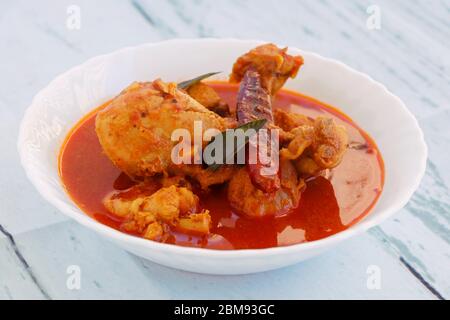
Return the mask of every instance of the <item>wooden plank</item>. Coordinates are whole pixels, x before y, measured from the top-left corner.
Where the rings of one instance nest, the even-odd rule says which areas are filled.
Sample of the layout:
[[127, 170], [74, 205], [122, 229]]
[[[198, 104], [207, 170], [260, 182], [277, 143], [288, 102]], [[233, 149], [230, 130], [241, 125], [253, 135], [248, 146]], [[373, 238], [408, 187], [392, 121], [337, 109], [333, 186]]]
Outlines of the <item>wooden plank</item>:
[[29, 299], [46, 299], [47, 297], [46, 292], [42, 290], [39, 283], [37, 281], [33, 272], [29, 267], [21, 255], [17, 255], [18, 249], [16, 245], [11, 243], [9, 238], [2, 232], [2, 229], [0, 225], [0, 266], [1, 270], [0, 275], [0, 300], [8, 300], [24, 298]]
[[[280, 21], [282, 16], [285, 25], [292, 30], [299, 30], [297, 34], [280, 33], [284, 29], [266, 30], [266, 37], [273, 38], [284, 37], [289, 43], [302, 42], [300, 46], [341, 60], [373, 76], [395, 90], [420, 119], [426, 119], [447, 116], [449, 93], [445, 85], [449, 83], [449, 78], [445, 71], [446, 65], [443, 57], [448, 56], [449, 51], [444, 42], [438, 42], [439, 38], [428, 37], [431, 28], [425, 28], [416, 21], [406, 20], [405, 16], [418, 9], [408, 3], [408, 12], [402, 11], [402, 7], [393, 6], [391, 2], [384, 1], [379, 3], [382, 10], [382, 29], [378, 31], [368, 31], [365, 25], [368, 16], [365, 10], [371, 2], [353, 2], [316, 1], [299, 3], [289, 2], [283, 8], [293, 8], [297, 6], [298, 10], [281, 11], [277, 6], [253, 6], [247, 2], [247, 10], [235, 11], [233, 17], [226, 21], [222, 21], [211, 30], [212, 35], [225, 36], [230, 30], [224, 30], [231, 25], [240, 31], [243, 38], [252, 33], [246, 26], [246, 14], [250, 8], [255, 21], [266, 23], [270, 19]], [[434, 166], [434, 171], [429, 168], [427, 174], [429, 183], [424, 184], [412, 201], [405, 214], [395, 223], [396, 227], [389, 224], [373, 233], [408, 263], [417, 267], [421, 275], [443, 294], [449, 295], [449, 287], [444, 269], [449, 265], [449, 246], [441, 237], [449, 234], [449, 225], [444, 223], [448, 214], [445, 205], [449, 200], [447, 182], [442, 182], [442, 191], [436, 190], [436, 179], [445, 174], [444, 166]], [[442, 153], [443, 140], [432, 139], [434, 133], [426, 131], [428, 143], [434, 144], [429, 149], [439, 149], [439, 153], [431, 154], [431, 167], [435, 161], [442, 163], [439, 159], [446, 156]], [[192, 8], [190, 24], [183, 22], [183, 28], [199, 27], [201, 17], [194, 15], [198, 7]], [[220, 15], [220, 5], [208, 12], [208, 16], [216, 17]], [[432, 257], [416, 248], [424, 248], [436, 252]], [[426, 267], [420, 268], [418, 262], [421, 258]], [[439, 200], [435, 199], [435, 193], [443, 194]], [[398, 230], [408, 230], [406, 235]], [[419, 202], [421, 209], [414, 209]], [[417, 214], [423, 211], [430, 214]], [[179, 23], [175, 20], [170, 21], [174, 24]], [[434, 200], [435, 206], [430, 207]], [[443, 210], [438, 209], [444, 205]]]
[[[13, 234], [65, 220], [66, 218], [43, 200], [37, 193], [26, 178], [21, 167], [16, 149], [17, 137], [20, 121], [33, 96], [58, 74], [65, 71], [74, 65], [81, 63], [92, 56], [135, 44], [159, 39], [158, 35], [142, 18], [130, 4], [122, 1], [116, 1], [115, 6], [109, 1], [98, 1], [95, 5], [90, 1], [79, 1], [81, 12], [81, 27], [79, 31], [66, 29], [67, 7], [73, 3], [69, 1], [40, 1], [38, 2], [19, 2], [3, 4], [0, 17], [0, 38], [5, 45], [2, 51], [2, 58], [9, 62], [0, 64], [0, 117], [3, 123], [0, 129], [2, 144], [8, 151], [3, 153], [0, 173], [5, 181], [14, 181], [13, 184], [1, 188], [0, 215], [0, 223]], [[26, 201], [22, 200], [26, 194]]]
[[[385, 251], [382, 244], [368, 235], [358, 237], [321, 256], [288, 268], [258, 274], [238, 276], [214, 276], [197, 274], [166, 268], [126, 253], [97, 235], [73, 222], [65, 222], [18, 235], [15, 239], [22, 249], [22, 253], [36, 273], [49, 296], [55, 299], [120, 299], [124, 298], [141, 299], [274, 299], [278, 298], [295, 299], [337, 299], [393, 299], [397, 298], [414, 299], [435, 299], [435, 297], [410, 274], [396, 257]], [[81, 290], [69, 290], [66, 285], [68, 277], [67, 268], [74, 265], [79, 266], [81, 273]], [[369, 290], [367, 283], [369, 276], [367, 272], [370, 266], [375, 266], [380, 269], [381, 283], [380, 289]]]
[[[347, 298], [354, 297], [369, 298], [394, 297], [425, 298], [450, 297], [450, 286], [447, 271], [450, 260], [449, 227], [450, 200], [449, 195], [450, 172], [446, 169], [450, 160], [449, 121], [449, 47], [446, 41], [450, 32], [448, 16], [450, 2], [406, 1], [376, 1], [382, 10], [382, 30], [370, 32], [366, 27], [368, 1], [305, 1], [285, 0], [282, 5], [275, 1], [199, 1], [195, 2], [143, 0], [123, 1], [58, 1], [42, 0], [38, 2], [0, 2], [0, 38], [6, 45], [1, 55], [10, 63], [0, 65], [0, 116], [5, 124], [0, 130], [7, 151], [1, 160], [0, 173], [7, 181], [14, 181], [13, 185], [0, 189], [0, 224], [24, 246], [25, 255], [51, 295], [62, 297], [179, 297], [209, 298], [214, 290], [219, 290], [223, 297], [281, 297], [285, 291], [288, 298]], [[20, 117], [34, 94], [57, 74], [97, 54], [108, 52], [124, 46], [174, 37], [203, 37], [207, 36], [224, 37], [259, 38], [295, 46], [338, 59], [372, 76], [394, 90], [418, 117], [424, 129], [430, 149], [430, 160], [425, 181], [406, 209], [383, 225], [324, 256], [294, 267], [263, 274], [266, 285], [261, 286], [263, 275], [240, 277], [213, 277], [193, 275], [142, 262], [72, 226], [68, 227], [85, 246], [105, 250], [104, 261], [100, 262], [80, 252], [74, 241], [65, 239], [66, 224], [45, 227], [66, 219], [41, 199], [29, 184], [19, 166], [15, 146]], [[54, 270], [73, 258], [82, 261], [91, 281], [83, 293], [64, 292], [64, 270]], [[111, 261], [128, 270], [137, 284], [144, 283], [142, 291], [130, 288], [120, 293], [120, 282], [110, 284], [95, 271], [107, 269]], [[368, 292], [364, 285], [365, 273], [368, 263], [381, 265], [388, 281], [381, 292]], [[0, 288], [6, 282], [11, 296], [39, 297], [39, 290], [29, 277], [22, 281], [10, 282], [0, 278]], [[15, 272], [23, 268], [11, 252], [11, 245], [0, 236], [0, 257], [0, 267]], [[66, 29], [67, 7], [74, 3], [81, 7], [82, 26], [78, 32]], [[37, 256], [46, 248], [37, 239], [48, 241], [53, 230], [63, 242], [48, 255], [52, 265]], [[48, 271], [63, 272], [58, 283], [47, 277]], [[107, 275], [124, 279], [125, 273], [114, 270]], [[179, 294], [172, 294], [179, 281], [183, 282]], [[148, 275], [153, 272], [157, 273], [165, 282]], [[234, 291], [231, 284], [244, 283]], [[191, 290], [200, 282], [200, 292]], [[6, 289], [0, 297], [9, 297]], [[291, 283], [298, 288], [289, 291]], [[74, 250], [64, 251], [71, 244]]]

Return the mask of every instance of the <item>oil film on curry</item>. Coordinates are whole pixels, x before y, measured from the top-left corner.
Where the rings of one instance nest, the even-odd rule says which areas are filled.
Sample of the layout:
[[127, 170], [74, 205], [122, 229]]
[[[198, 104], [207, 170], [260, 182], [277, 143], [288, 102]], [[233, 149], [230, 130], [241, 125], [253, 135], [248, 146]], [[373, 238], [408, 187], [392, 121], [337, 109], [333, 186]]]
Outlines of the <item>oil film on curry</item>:
[[285, 49], [281, 49], [272, 44], [264, 44], [237, 58], [228, 81], [207, 81], [210, 74], [176, 84], [159, 79], [149, 82], [134, 82], [115, 97], [80, 120], [67, 137], [59, 157], [60, 176], [69, 195], [84, 212], [104, 224], [131, 235], [169, 244], [227, 250], [277, 247], [320, 239], [344, 230], [367, 215], [381, 194], [384, 177], [383, 161], [374, 141], [345, 114], [333, 107], [299, 93], [282, 89], [287, 80], [301, 74], [302, 56], [290, 56]]

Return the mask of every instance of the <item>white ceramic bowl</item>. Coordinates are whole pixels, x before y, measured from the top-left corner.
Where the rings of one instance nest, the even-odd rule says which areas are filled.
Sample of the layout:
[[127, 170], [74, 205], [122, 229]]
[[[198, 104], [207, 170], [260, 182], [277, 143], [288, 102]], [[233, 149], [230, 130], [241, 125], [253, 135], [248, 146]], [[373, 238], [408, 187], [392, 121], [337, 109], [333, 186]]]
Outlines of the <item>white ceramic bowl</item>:
[[113, 53], [96, 57], [60, 75], [36, 96], [27, 111], [21, 124], [18, 147], [22, 164], [30, 180], [45, 199], [51, 203], [63, 213], [134, 254], [170, 267], [201, 273], [220, 274], [239, 274], [259, 272], [289, 265], [307, 259], [333, 247], [342, 241], [375, 226], [404, 206], [418, 186], [426, 167], [427, 150], [422, 133], [415, 118], [407, 109], [400, 99], [388, 92], [384, 86], [339, 62], [324, 58], [318, 55], [290, 47], [289, 53], [303, 55], [305, 62], [297, 79], [289, 81], [285, 86], [340, 108], [373, 137], [381, 151], [385, 162], [386, 173], [384, 190], [375, 208], [363, 221], [342, 232], [321, 240], [289, 246], [265, 249], [224, 251], [182, 247], [158, 243], [121, 233], [94, 220], [81, 211], [68, 197], [58, 175], [57, 157], [62, 143], [70, 129], [89, 111], [111, 98], [134, 80], [146, 81], [159, 77], [167, 81], [180, 81], [211, 71], [224, 71], [222, 78], [229, 74], [235, 58], [262, 42], [227, 39], [200, 39], [195, 40], [174, 40], [122, 49]]

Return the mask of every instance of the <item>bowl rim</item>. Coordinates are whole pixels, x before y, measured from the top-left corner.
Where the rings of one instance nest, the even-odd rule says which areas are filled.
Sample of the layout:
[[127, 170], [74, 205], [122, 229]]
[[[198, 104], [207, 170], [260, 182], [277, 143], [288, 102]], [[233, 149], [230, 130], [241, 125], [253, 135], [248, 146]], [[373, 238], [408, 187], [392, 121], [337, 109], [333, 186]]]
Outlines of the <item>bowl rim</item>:
[[[394, 100], [406, 117], [409, 117], [419, 138], [417, 142], [421, 145], [422, 155], [417, 160], [420, 164], [420, 169], [417, 173], [413, 183], [401, 193], [397, 201], [379, 213], [376, 217], [369, 220], [363, 219], [347, 229], [322, 239], [285, 246], [256, 249], [240, 249], [226, 250], [179, 246], [151, 241], [127, 234], [100, 223], [83, 212], [74, 202], [76, 209], [71, 208], [63, 201], [55, 197], [45, 189], [39, 178], [27, 164], [26, 159], [26, 150], [24, 146], [26, 125], [29, 121], [32, 110], [36, 108], [38, 97], [44, 94], [50, 86], [87, 65], [101, 60], [110, 55], [114, 55], [144, 47], [154, 47], [162, 45], [181, 43], [189, 43], [194, 44], [212, 42], [226, 42], [256, 45], [268, 42], [266, 41], [247, 39], [225, 38], [205, 38], [197, 39], [173, 39], [139, 44], [134, 46], [128, 46], [108, 53], [95, 56], [80, 64], [71, 68], [57, 76], [35, 95], [31, 103], [25, 112], [20, 125], [17, 146], [22, 167], [24, 168], [26, 175], [42, 197], [65, 215], [73, 219], [79, 223], [109, 239], [129, 245], [144, 247], [149, 250], [165, 251], [174, 254], [201, 256], [211, 256], [223, 258], [246, 257], [281, 255], [295, 252], [322, 249], [329, 247], [378, 225], [405, 206], [418, 187], [425, 173], [427, 160], [428, 150], [423, 133], [417, 120], [400, 98], [391, 93], [384, 85], [376, 81], [368, 75], [354, 69], [339, 61], [291, 46], [289, 48], [338, 66], [347, 72], [351, 73], [370, 83], [383, 94]], [[64, 189], [68, 199], [73, 203], [73, 201]], [[368, 216], [376, 209], [376, 205], [371, 211]], [[60, 187], [65, 189], [60, 180]]]

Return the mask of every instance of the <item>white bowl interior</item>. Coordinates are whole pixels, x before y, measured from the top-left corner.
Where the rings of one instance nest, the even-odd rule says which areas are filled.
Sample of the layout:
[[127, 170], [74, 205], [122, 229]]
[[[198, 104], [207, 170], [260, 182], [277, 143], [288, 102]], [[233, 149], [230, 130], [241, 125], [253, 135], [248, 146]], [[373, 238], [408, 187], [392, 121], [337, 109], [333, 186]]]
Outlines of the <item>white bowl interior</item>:
[[[261, 42], [254, 41], [204, 39], [200, 40], [176, 40], [124, 49], [111, 54], [97, 57], [59, 76], [35, 97], [23, 120], [18, 145], [22, 163], [30, 179], [44, 197], [66, 214], [139, 255], [171, 266], [199, 272], [226, 273], [216, 268], [205, 270], [205, 265], [198, 267], [190, 266], [184, 267], [168, 262], [163, 258], [152, 256], [150, 249], [161, 253], [165, 251], [188, 256], [192, 254], [203, 256], [213, 250], [181, 248], [167, 248], [176, 246], [162, 245], [125, 235], [101, 225], [87, 216], [74, 205], [65, 192], [58, 175], [57, 158], [62, 144], [68, 132], [86, 113], [114, 96], [133, 81], [147, 81], [159, 77], [167, 81], [181, 81], [210, 71], [224, 71], [218, 78], [227, 78], [235, 58]], [[291, 53], [304, 55], [305, 63], [297, 78], [288, 82], [286, 87], [300, 92], [337, 107], [342, 110], [371, 135], [380, 149], [385, 162], [386, 173], [384, 190], [374, 210], [361, 222], [342, 233], [320, 241], [283, 248], [246, 251], [253, 256], [270, 252], [279, 256], [287, 255], [290, 250], [297, 252], [298, 257], [288, 259], [258, 267], [253, 262], [230, 273], [242, 273], [266, 270], [307, 258], [312, 250], [320, 251], [340, 240], [375, 225], [405, 205], [416, 188], [424, 172], [427, 152], [422, 133], [416, 121], [400, 100], [391, 94], [380, 84], [338, 62], [296, 49], [290, 48]], [[238, 255], [225, 252], [215, 252], [209, 257], [243, 257], [246, 253], [240, 250]]]

